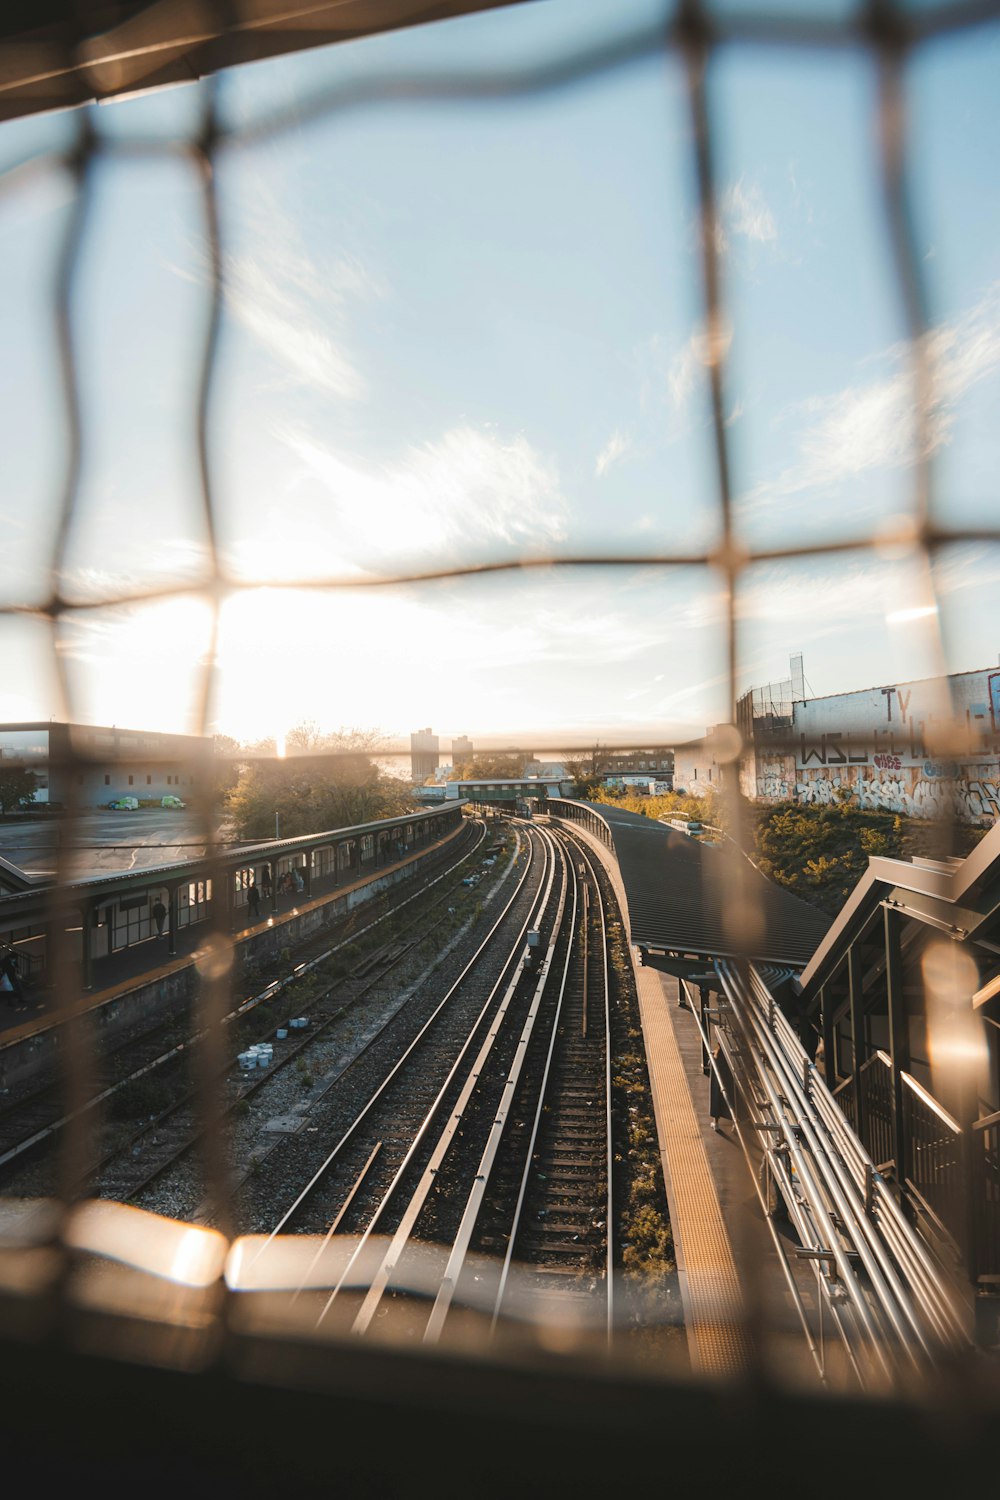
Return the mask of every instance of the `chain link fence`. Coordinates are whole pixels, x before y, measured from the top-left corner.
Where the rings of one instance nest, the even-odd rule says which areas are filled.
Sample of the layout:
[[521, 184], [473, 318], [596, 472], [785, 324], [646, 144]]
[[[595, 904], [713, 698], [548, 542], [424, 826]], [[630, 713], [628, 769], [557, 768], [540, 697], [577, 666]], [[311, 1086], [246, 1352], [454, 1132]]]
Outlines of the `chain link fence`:
[[[532, 549], [500, 558], [470, 549], [460, 558], [379, 575], [346, 571], [296, 576], [296, 591], [329, 595], [403, 587], [419, 591], [448, 580], [611, 567], [666, 573], [692, 570], [725, 600], [720, 630], [731, 739], [714, 741], [719, 758], [737, 764], [737, 705], [745, 678], [739, 616], [740, 592], [760, 565], [791, 567], [806, 559], [892, 554], [911, 569], [914, 611], [924, 616], [927, 676], [947, 672], [942, 626], [948, 608], [938, 586], [940, 560], [960, 543], [997, 543], [1000, 525], [953, 521], [935, 486], [936, 389], [926, 262], [914, 226], [911, 184], [921, 165], [911, 151], [907, 109], [907, 70], [914, 59], [977, 31], [993, 44], [1000, 4], [977, 0], [935, 5], [890, 3], [757, 8], [683, 0], [646, 25], [613, 27], [597, 42], [524, 66], [440, 71], [337, 72], [310, 93], [240, 124], [224, 109], [217, 70], [240, 60], [249, 22], [243, 7], [193, 4], [175, 13], [174, 49], [142, 40], [143, 11], [103, 36], [67, 31], [50, 59], [48, 76], [96, 100], [162, 77], [163, 55], [175, 71], [196, 72], [197, 125], [180, 140], [110, 128], [94, 103], [74, 110], [70, 145], [23, 155], [0, 178], [0, 209], [17, 204], [18, 196], [53, 175], [68, 183], [69, 201], [49, 294], [61, 382], [63, 467], [44, 540], [44, 595], [20, 598], [14, 586], [0, 602], [0, 628], [42, 630], [61, 717], [72, 722], [80, 700], [72, 638], [80, 618], [180, 599], [198, 600], [210, 614], [209, 646], [191, 666], [194, 732], [206, 735], [213, 726], [218, 620], [226, 599], [285, 582], [278, 576], [249, 576], [228, 557], [220, 515], [218, 414], [225, 375], [219, 352], [227, 295], [227, 204], [219, 190], [219, 169], [237, 154], [265, 144], [275, 151], [318, 120], [335, 127], [364, 112], [391, 111], [400, 128], [427, 106], [518, 111], [532, 101], [561, 99], [586, 82], [621, 76], [660, 56], [681, 68], [686, 91], [687, 144], [695, 197], [701, 325], [701, 368], [711, 415], [713, 542], [699, 549]], [[787, 68], [836, 53], [866, 59], [875, 81], [869, 139], [880, 186], [880, 229], [906, 339], [906, 375], [912, 432], [908, 506], [891, 520], [828, 541], [793, 533], [782, 545], [756, 546], [747, 539], [735, 497], [729, 328], [721, 211], [719, 138], [726, 122], [727, 96], [716, 80], [723, 59], [755, 50], [779, 51]], [[201, 349], [191, 376], [187, 441], [194, 456], [198, 492], [189, 537], [200, 561], [189, 580], [145, 585], [91, 577], [82, 593], [72, 564], [90, 416], [82, 383], [79, 285], [89, 237], [101, 210], [98, 182], [101, 169], [174, 162], [197, 183], [201, 216]], [[220, 924], [206, 939], [200, 965], [204, 1045], [199, 1058], [207, 1192], [225, 1228], [229, 1174], [216, 1083], [225, 1065], [218, 1023], [231, 1004], [231, 936]], [[67, 1111], [81, 1110], [81, 1129], [67, 1135], [60, 1200], [66, 1206], [86, 1195], [92, 1038], [80, 1016], [80, 977], [75, 952], [69, 950], [54, 961], [58, 1010], [66, 1028]], [[49, 921], [56, 934], [75, 925], [67, 890], [75, 873], [68, 838], [60, 852]], [[737, 775], [724, 781], [730, 831], [745, 846]], [[739, 940], [744, 865], [738, 853], [731, 860], [734, 932]], [[326, 6], [309, 43], [342, 38], [324, 30]], [[58, 1246], [66, 1220], [49, 1225], [44, 1240]], [[207, 817], [203, 837], [211, 855], [217, 833]], [[16, 89], [8, 78], [8, 113], [19, 111]], [[947, 754], [950, 735], [942, 729], [936, 747]], [[165, 1315], [162, 1307], [150, 1312], [150, 1327]], [[613, 729], [603, 736], [611, 750], [617, 748]], [[299, 29], [287, 45], [303, 45]], [[80, 810], [69, 805], [66, 826]]]

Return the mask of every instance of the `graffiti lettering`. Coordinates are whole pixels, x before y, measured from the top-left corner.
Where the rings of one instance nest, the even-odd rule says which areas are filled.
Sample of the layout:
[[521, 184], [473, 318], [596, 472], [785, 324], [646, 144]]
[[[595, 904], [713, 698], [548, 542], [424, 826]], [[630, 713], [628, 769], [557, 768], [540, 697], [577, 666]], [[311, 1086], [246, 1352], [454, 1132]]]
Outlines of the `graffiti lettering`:
[[991, 713], [994, 732], [1000, 732], [1000, 673], [992, 673], [988, 678], [988, 685]]
[[930, 778], [942, 778], [955, 779], [958, 774], [958, 766], [953, 762], [941, 762], [925, 761], [923, 768], [923, 774]]
[[[952, 815], [966, 822], [982, 824], [1000, 819], [1000, 780], [984, 780], [938, 775], [926, 778], [917, 769], [886, 765], [876, 765], [871, 775], [859, 774], [853, 782], [815, 770], [800, 774], [791, 793], [794, 801], [808, 805], [835, 805], [848, 797], [853, 804], [864, 810], [886, 810], [924, 819]], [[885, 761], [892, 759], [884, 755], [875, 759]]]
[[825, 748], [823, 754], [814, 746], [810, 745], [807, 750], [806, 734], [800, 734], [800, 758], [803, 765], [808, 765], [810, 761], [814, 759], [820, 764], [825, 764]]
[[906, 716], [908, 705], [912, 696], [912, 689], [904, 695], [904, 694], [897, 689], [897, 697], [899, 704], [901, 720], [906, 724]]
[[874, 765], [880, 769], [887, 770], [900, 770], [902, 767], [902, 761], [898, 755], [881, 753], [874, 756]]
[[787, 800], [789, 796], [789, 785], [785, 777], [766, 775], [759, 779], [758, 788], [758, 795], [769, 800]]
[[843, 737], [841, 730], [828, 733], [822, 733], [818, 748], [814, 743], [810, 743], [808, 748], [805, 734], [800, 734], [800, 759], [803, 766], [808, 765], [813, 759], [821, 765], [841, 765], [849, 763], [841, 744]]

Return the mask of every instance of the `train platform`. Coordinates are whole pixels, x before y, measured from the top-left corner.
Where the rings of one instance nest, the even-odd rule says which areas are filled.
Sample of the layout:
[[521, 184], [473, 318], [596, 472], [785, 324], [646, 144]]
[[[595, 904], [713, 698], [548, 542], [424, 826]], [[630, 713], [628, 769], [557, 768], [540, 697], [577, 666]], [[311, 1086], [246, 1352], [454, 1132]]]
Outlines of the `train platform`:
[[[192, 964], [205, 943], [206, 923], [202, 922], [178, 927], [172, 944], [167, 931], [162, 938], [150, 936], [92, 960], [92, 985], [81, 992], [78, 1007], [82, 1012], [96, 1008], [143, 983], [152, 983]], [[439, 850], [449, 840], [443, 839], [404, 857], [381, 865], [353, 882], [316, 881], [313, 894], [276, 892], [263, 903], [261, 921], [247, 923], [245, 907], [234, 913], [232, 936], [234, 944], [252, 940], [254, 936], [299, 917], [331, 901], [341, 899]], [[24, 1004], [15, 1005], [13, 996], [2, 997], [12, 1003], [0, 1003], [0, 1045], [13, 1042], [41, 1031], [52, 1024], [57, 1002], [52, 988], [27, 983], [24, 988]]]
[[[199, 923], [179, 928], [174, 941], [175, 952], [171, 954], [169, 935], [148, 937], [93, 960], [93, 985], [82, 994], [86, 1002], [99, 1004], [132, 987], [137, 980], [148, 981], [192, 964], [204, 942], [205, 924]], [[55, 1003], [53, 993], [48, 987], [27, 985], [24, 1004], [20, 1009], [10, 1005], [0, 1007], [0, 1036], [19, 1026], [30, 1026], [34, 1020], [51, 1012]], [[237, 924], [232, 934], [234, 942], [251, 937], [254, 933], [330, 899], [328, 894], [307, 902], [301, 897], [278, 896], [276, 910], [258, 924]], [[339, 887], [337, 895], [350, 887]]]
[[690, 1363], [694, 1371], [716, 1378], [739, 1380], [763, 1372], [807, 1386], [819, 1378], [790, 1289], [790, 1275], [810, 1325], [819, 1320], [814, 1275], [809, 1263], [795, 1260], [796, 1239], [784, 1221], [767, 1216], [758, 1186], [761, 1152], [748, 1133], [742, 1142], [732, 1120], [720, 1121], [717, 1131], [711, 1128], [710, 1085], [699, 1021], [687, 1004], [680, 981], [671, 974], [639, 962], [638, 946], [631, 930], [635, 877], [627, 883], [614, 853], [586, 827], [573, 827], [602, 861], [616, 891], [630, 945], [662, 1168], [664, 1174]]
[[[205, 940], [205, 922], [197, 922], [189, 927], [179, 927], [174, 943], [175, 953], [169, 953], [169, 938], [146, 938], [93, 960], [93, 984], [81, 993], [78, 1004], [83, 1010], [102, 1005], [142, 983], [146, 984], [192, 965]], [[19, 1034], [29, 1035], [41, 1026], [49, 1025], [57, 1007], [57, 1000], [51, 987], [28, 983], [24, 990], [24, 1005], [0, 1005], [0, 1039], [11, 1042]], [[328, 894], [310, 901], [279, 894], [276, 909], [262, 921], [248, 926], [242, 922], [233, 928], [232, 941], [238, 942], [329, 900]], [[340, 895], [346, 887], [341, 885], [335, 894]]]
[[768, 1219], [758, 1188], [759, 1148], [748, 1143], [749, 1161], [732, 1120], [724, 1119], [711, 1129], [709, 1077], [705, 1075], [702, 1033], [675, 977], [645, 967], [635, 970], [661, 1159], [667, 1191], [690, 1359], [693, 1369], [712, 1376], [737, 1378], [779, 1360], [783, 1374], [807, 1381], [817, 1378], [774, 1239], [779, 1237], [806, 1310], [816, 1312], [813, 1273], [806, 1264], [794, 1265], [796, 1239], [783, 1221]]

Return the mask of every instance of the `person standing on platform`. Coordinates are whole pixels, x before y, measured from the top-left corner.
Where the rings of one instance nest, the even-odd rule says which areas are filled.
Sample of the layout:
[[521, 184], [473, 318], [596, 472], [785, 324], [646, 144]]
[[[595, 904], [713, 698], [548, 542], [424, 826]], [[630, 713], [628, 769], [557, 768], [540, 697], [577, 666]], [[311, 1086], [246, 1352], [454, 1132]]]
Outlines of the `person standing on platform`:
[[272, 877], [270, 863], [265, 863], [261, 869], [261, 886], [264, 898], [269, 899], [271, 895], [272, 887]]
[[164, 936], [164, 925], [167, 914], [167, 910], [160, 897], [158, 896], [151, 910], [152, 915], [156, 925], [156, 936], [159, 940]]
[[714, 1132], [718, 1127], [717, 1120], [732, 1118], [729, 1100], [733, 1098], [733, 1075], [721, 1043], [717, 1042], [712, 1054], [712, 1066], [710, 1076], [710, 1127]]
[[20, 980], [18, 958], [14, 950], [6, 946], [0, 953], [0, 989], [6, 992], [9, 1006], [20, 1011], [25, 1008], [24, 993]]
[[259, 921], [260, 915], [260, 894], [255, 883], [251, 882], [247, 890], [247, 899], [248, 909], [250, 916], [253, 921]]

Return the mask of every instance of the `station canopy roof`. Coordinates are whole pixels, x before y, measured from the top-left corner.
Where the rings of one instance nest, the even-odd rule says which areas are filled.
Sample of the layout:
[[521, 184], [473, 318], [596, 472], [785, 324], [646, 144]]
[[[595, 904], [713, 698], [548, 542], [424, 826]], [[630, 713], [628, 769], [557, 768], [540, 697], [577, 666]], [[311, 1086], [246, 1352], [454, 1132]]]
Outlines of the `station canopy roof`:
[[457, 16], [523, 3], [527, 0], [238, 0], [70, 0], [8, 0], [0, 9], [0, 119], [65, 108], [173, 84], [190, 82], [238, 64]]
[[830, 917], [768, 880], [740, 855], [734, 872], [739, 886], [734, 888], [733, 846], [710, 846], [652, 819], [607, 805], [579, 804], [602, 816], [610, 827], [629, 907], [632, 943], [656, 952], [694, 954], [705, 958], [746, 956], [757, 962], [801, 969], [808, 962], [830, 927]]

